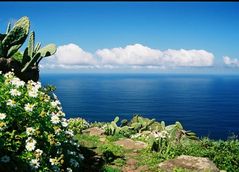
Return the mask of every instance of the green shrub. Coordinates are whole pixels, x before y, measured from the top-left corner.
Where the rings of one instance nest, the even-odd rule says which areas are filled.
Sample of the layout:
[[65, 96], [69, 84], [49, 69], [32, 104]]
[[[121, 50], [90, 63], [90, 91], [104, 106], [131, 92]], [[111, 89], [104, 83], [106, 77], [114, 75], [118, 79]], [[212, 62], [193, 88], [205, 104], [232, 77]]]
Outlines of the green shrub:
[[121, 172], [121, 170], [117, 168], [109, 166], [105, 166], [102, 171], [105, 172]]
[[4, 75], [0, 74], [0, 171], [45, 171], [43, 172], [52, 171], [76, 171], [79, 167], [83, 157], [79, 152], [78, 145], [72, 140], [73, 132], [67, 128], [68, 123], [64, 117], [65, 115], [62, 111], [59, 101], [50, 97], [42, 86], [40, 82], [29, 81], [27, 84], [16, 77], [10, 72]]
[[189, 143], [174, 147], [171, 151], [175, 153], [173, 154], [176, 156], [184, 154], [184, 155], [188, 155], [202, 157], [207, 157], [215, 163], [219, 169], [228, 171], [232, 172], [236, 172], [239, 171], [239, 140], [235, 139], [236, 140], [228, 140], [224, 141], [220, 140], [216, 141], [208, 139], [209, 138], [205, 138], [200, 141], [196, 142], [189, 142]]
[[75, 134], [79, 134], [82, 133], [82, 130], [89, 128], [89, 124], [85, 119], [81, 118], [72, 118], [68, 120], [68, 128], [72, 130]]

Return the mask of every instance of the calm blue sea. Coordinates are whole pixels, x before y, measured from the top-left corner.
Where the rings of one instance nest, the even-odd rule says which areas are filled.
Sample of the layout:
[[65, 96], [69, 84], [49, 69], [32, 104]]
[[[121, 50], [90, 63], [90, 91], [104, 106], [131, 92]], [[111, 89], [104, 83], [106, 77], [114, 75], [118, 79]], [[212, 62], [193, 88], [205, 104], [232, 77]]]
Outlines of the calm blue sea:
[[205, 75], [195, 75], [149, 74], [41, 74], [41, 80], [43, 84], [51, 84], [57, 87], [55, 93], [62, 103], [64, 111], [68, 117], [83, 117], [90, 121], [111, 121], [117, 115], [122, 119], [124, 118], [129, 119], [134, 114], [140, 114], [145, 117], [154, 118], [158, 120], [164, 120], [167, 124], [171, 124], [179, 120], [187, 130], [191, 130], [195, 132], [200, 136], [208, 136], [214, 139], [226, 139], [228, 135], [233, 132], [237, 135], [239, 134], [239, 76]]

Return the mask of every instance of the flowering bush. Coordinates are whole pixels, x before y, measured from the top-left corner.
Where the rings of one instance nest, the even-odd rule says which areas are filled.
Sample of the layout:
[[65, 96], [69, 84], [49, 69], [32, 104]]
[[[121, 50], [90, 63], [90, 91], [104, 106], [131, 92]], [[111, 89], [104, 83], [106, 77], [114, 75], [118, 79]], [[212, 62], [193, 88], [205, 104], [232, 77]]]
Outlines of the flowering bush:
[[79, 147], [73, 139], [73, 131], [68, 129], [68, 122], [64, 117], [65, 115], [62, 109], [59, 101], [55, 98], [50, 97], [46, 89], [42, 87], [40, 82], [29, 81], [27, 84], [16, 77], [10, 72], [3, 75], [0, 72], [0, 171], [70, 171], [78, 171], [83, 157], [79, 152]]
[[85, 119], [81, 118], [77, 117], [79, 118], [72, 118], [67, 121], [68, 123], [68, 128], [74, 132], [74, 134], [79, 134], [83, 131], [82, 130], [86, 129], [90, 127], [90, 125]]

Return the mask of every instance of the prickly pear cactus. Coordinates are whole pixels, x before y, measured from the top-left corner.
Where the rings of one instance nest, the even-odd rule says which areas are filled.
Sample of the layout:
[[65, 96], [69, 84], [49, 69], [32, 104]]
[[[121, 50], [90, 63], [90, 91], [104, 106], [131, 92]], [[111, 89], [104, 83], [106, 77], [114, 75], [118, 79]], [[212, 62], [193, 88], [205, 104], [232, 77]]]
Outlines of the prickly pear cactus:
[[8, 26], [7, 31], [8, 32], [5, 37], [2, 41], [3, 49], [5, 50], [3, 56], [9, 58], [11, 57], [7, 56], [8, 52], [8, 51], [11, 47], [15, 46], [16, 51], [18, 50], [25, 41], [27, 37], [29, 32], [30, 22], [28, 18], [29, 17], [23, 17], [17, 21], [12, 29], [10, 31], [10, 26]]
[[13, 71], [17, 77], [25, 81], [33, 80], [34, 81], [39, 81], [39, 68], [38, 66], [43, 57], [47, 57], [53, 55], [56, 51], [56, 47], [54, 44], [50, 44], [42, 48], [40, 43], [35, 44], [35, 33], [31, 31], [29, 39], [28, 45], [25, 49], [24, 53], [16, 58], [14, 56], [17, 52], [19, 55], [19, 49], [24, 43], [29, 33], [30, 23], [29, 18], [25, 16], [19, 19], [15, 24], [12, 29], [10, 24], [7, 25], [6, 33], [0, 35], [0, 70], [4, 73], [11, 71]]

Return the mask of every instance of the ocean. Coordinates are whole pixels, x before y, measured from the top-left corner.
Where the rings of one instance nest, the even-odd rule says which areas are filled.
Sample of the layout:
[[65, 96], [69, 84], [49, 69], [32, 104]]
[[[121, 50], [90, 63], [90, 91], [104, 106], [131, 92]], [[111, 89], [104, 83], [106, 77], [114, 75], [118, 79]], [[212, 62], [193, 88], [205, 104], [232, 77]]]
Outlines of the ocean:
[[43, 85], [50, 84], [56, 86], [56, 91], [54, 92], [58, 97], [61, 102], [67, 118], [74, 117], [81, 117], [91, 122], [98, 121], [112, 121], [116, 115], [123, 119], [130, 119], [135, 114], [139, 114], [145, 117], [152, 118], [161, 121], [165, 121], [167, 125], [175, 123], [177, 121], [181, 122], [185, 129], [193, 131], [200, 137], [206, 136], [213, 139], [225, 139], [233, 133], [239, 135], [239, 76], [235, 75], [212, 75], [156, 74], [84, 74], [50, 74], [42, 73], [40, 79]]

